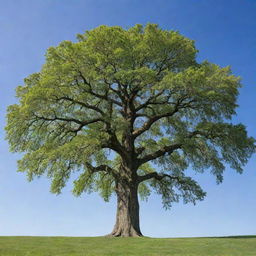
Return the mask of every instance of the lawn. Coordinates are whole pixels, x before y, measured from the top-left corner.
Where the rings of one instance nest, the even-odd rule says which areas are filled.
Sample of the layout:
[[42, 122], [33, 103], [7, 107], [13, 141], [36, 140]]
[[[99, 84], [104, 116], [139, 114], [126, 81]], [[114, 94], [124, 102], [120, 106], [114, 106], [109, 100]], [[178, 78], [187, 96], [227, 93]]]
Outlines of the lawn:
[[3, 256], [85, 256], [107, 255], [112, 256], [140, 255], [151, 256], [163, 256], [167, 255], [176, 256], [256, 256], [256, 236], [239, 236], [241, 237], [196, 238], [124, 238], [88, 237], [4, 237], [0, 237], [0, 255]]

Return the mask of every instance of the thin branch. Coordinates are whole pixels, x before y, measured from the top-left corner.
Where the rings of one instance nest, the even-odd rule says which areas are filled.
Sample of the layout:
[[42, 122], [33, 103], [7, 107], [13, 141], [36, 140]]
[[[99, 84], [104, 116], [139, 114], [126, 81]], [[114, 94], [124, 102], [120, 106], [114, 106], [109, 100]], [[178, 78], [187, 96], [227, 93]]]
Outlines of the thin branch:
[[188, 108], [188, 107], [192, 107], [191, 104], [192, 102], [193, 104], [193, 100], [190, 101], [185, 103], [181, 104], [182, 102], [185, 98], [181, 99], [179, 99], [175, 105], [173, 110], [169, 112], [162, 114], [156, 115], [148, 119], [149, 120], [145, 122], [142, 127], [134, 131], [132, 135], [133, 135], [134, 138], [138, 137], [140, 135], [150, 129], [151, 126], [156, 122], [161, 119], [166, 117], [170, 117], [174, 115], [176, 113], [181, 109]]
[[74, 99], [67, 96], [62, 96], [64, 97], [56, 98], [56, 100], [61, 101], [59, 100], [64, 100], [72, 102], [72, 103], [80, 105], [86, 108], [94, 110], [99, 113], [103, 116], [104, 116], [104, 112], [99, 108], [95, 106], [87, 104], [87, 103], [77, 100]]
[[152, 96], [148, 98], [148, 100], [136, 108], [135, 111], [137, 112], [142, 109], [147, 107], [149, 104], [153, 104], [154, 103], [154, 99], [155, 100], [164, 93], [164, 90], [161, 90], [160, 92], [155, 95]]
[[118, 101], [111, 98], [110, 98], [106, 95], [99, 94], [95, 92], [92, 90], [92, 86], [89, 82], [89, 81], [86, 80], [81, 71], [78, 71], [80, 76], [84, 83], [84, 84], [88, 85], [89, 89], [88, 90], [84, 90], [85, 92], [94, 96], [98, 98], [103, 99], [109, 102], [111, 102], [121, 107], [122, 107], [122, 103]]
[[81, 125], [85, 126], [93, 123], [101, 121], [102, 122], [103, 122], [105, 121], [99, 118], [94, 119], [86, 121], [81, 121], [77, 119], [73, 118], [71, 118], [57, 117], [55, 114], [55, 116], [51, 118], [42, 116], [38, 116], [38, 115], [34, 113], [34, 116], [40, 120], [48, 121], [52, 122], [53, 121], [58, 121], [73, 122], [78, 124]]

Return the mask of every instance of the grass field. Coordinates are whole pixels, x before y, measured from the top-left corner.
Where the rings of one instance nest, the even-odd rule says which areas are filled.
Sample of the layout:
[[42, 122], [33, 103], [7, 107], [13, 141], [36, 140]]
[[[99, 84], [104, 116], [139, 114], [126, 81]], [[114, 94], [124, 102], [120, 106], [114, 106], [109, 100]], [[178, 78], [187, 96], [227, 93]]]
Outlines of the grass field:
[[170, 239], [142, 238], [116, 238], [96, 237], [92, 238], [56, 237], [0, 237], [0, 255], [3, 256], [86, 256], [106, 255], [111, 256], [141, 255], [150, 256], [163, 256], [167, 255], [174, 256], [256, 256], [256, 236], [241, 236], [241, 237], [207, 238], [174, 238]]

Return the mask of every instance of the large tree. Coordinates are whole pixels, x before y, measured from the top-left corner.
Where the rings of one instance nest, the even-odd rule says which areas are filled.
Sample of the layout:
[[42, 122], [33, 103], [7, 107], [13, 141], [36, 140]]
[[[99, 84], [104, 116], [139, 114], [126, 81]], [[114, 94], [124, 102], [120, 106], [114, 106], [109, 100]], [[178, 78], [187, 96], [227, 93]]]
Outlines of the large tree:
[[196, 58], [197, 51], [194, 42], [174, 31], [161, 30], [157, 25], [149, 24], [145, 26], [137, 25], [127, 30], [117, 26], [112, 27], [102, 26], [78, 36], [78, 42], [63, 41], [58, 47], [50, 47], [46, 54], [46, 61], [40, 72], [31, 75], [25, 79], [25, 85], [17, 87], [18, 104], [11, 105], [8, 109], [7, 137], [12, 151], [26, 153], [18, 163], [19, 171], [26, 171], [29, 180], [45, 174], [52, 180], [51, 189], [52, 193], [60, 193], [73, 172], [80, 172], [80, 176], [74, 181], [74, 194], [79, 195], [83, 192], [98, 191], [107, 202], [113, 192], [117, 197], [117, 209], [116, 222], [111, 236], [142, 236], [139, 221], [139, 210], [138, 193], [145, 199], [153, 189], [161, 195], [164, 207], [169, 208], [173, 202], [178, 202], [181, 198], [185, 203], [203, 199], [206, 195], [197, 182], [185, 173], [187, 168], [200, 172], [208, 170], [221, 182], [226, 164], [241, 173], [242, 167], [254, 151], [254, 138], [248, 137], [245, 127], [241, 124], [232, 124], [231, 119], [235, 112], [237, 95], [240, 85], [239, 78], [232, 74], [229, 67], [222, 68], [209, 62], [197, 63]]

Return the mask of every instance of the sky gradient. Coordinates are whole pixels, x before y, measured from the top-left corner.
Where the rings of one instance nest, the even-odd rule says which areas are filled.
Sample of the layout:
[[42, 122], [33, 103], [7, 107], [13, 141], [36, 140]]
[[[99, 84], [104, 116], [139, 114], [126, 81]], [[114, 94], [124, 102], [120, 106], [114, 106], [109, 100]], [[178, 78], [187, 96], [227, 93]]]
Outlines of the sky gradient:
[[[198, 51], [198, 61], [207, 60], [222, 66], [230, 65], [234, 74], [241, 76], [243, 85], [238, 100], [239, 107], [233, 121], [245, 124], [250, 135], [256, 137], [256, 0], [232, 0], [228, 1], [214, 0], [139, 0], [7, 0], [0, 0], [0, 27], [1, 31], [0, 48], [0, 186], [0, 235], [94, 236], [108, 234], [114, 225], [116, 205], [113, 197], [110, 203], [105, 203], [97, 194], [83, 195], [77, 199], [71, 194], [72, 184], [68, 185], [58, 197], [49, 192], [50, 182], [45, 178], [39, 178], [28, 184], [25, 173], [16, 173], [16, 161], [22, 155], [10, 153], [4, 132], [6, 110], [7, 106], [16, 102], [15, 95], [15, 87], [23, 84], [23, 79], [30, 74], [39, 71], [44, 61], [44, 54], [48, 47], [57, 45], [64, 40], [76, 41], [76, 34], [92, 29], [102, 24], [117, 25], [128, 28], [136, 24], [157, 23], [164, 29], [180, 31], [181, 34], [194, 40]], [[224, 177], [224, 182], [218, 186], [213, 176], [208, 173], [195, 175], [198, 181], [207, 193], [206, 199], [195, 206], [191, 205], [175, 204], [169, 212], [162, 209], [160, 196], [152, 195], [147, 202], [141, 202], [141, 228], [144, 235], [155, 237], [225, 236], [226, 235], [256, 235], [256, 159], [254, 155], [245, 167], [242, 176], [227, 167]], [[188, 170], [193, 174], [193, 170]]]

